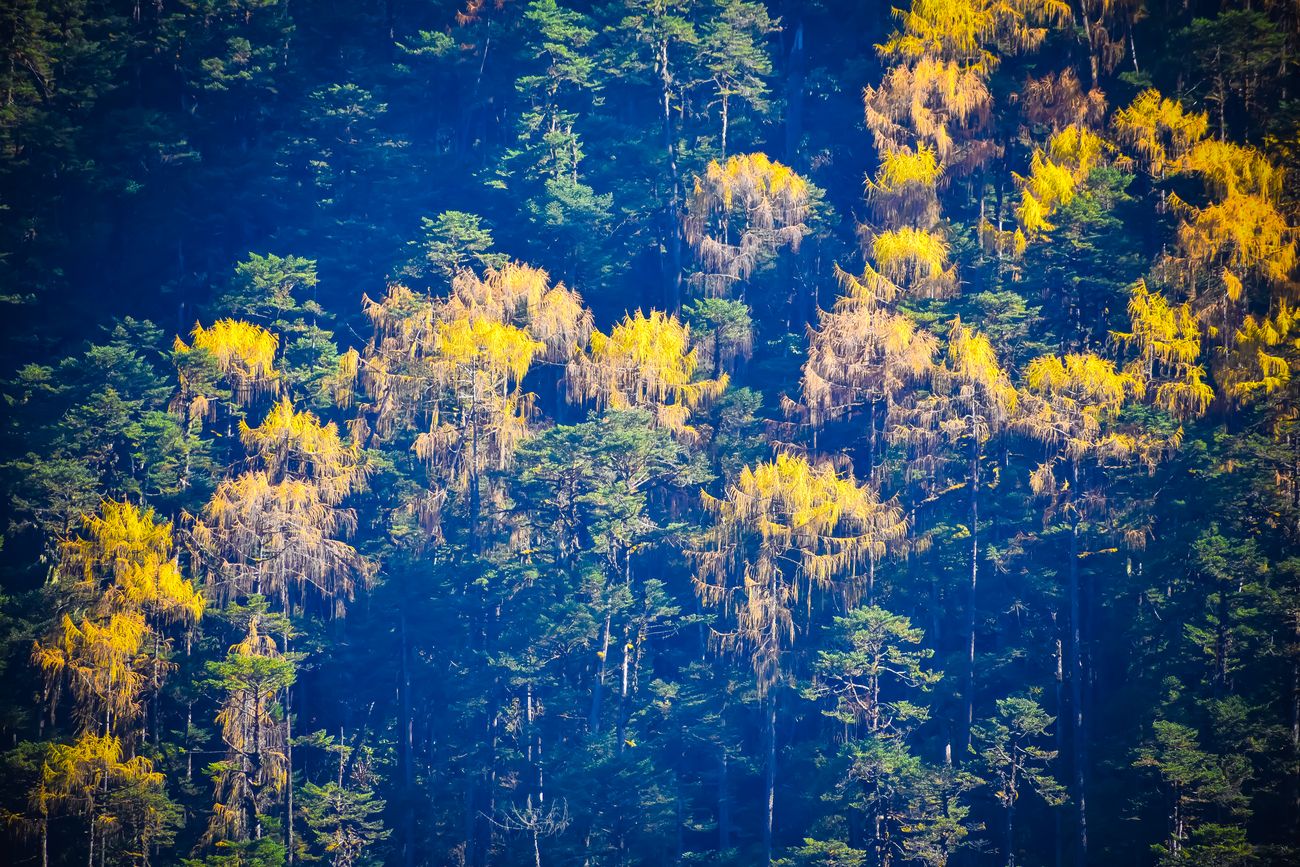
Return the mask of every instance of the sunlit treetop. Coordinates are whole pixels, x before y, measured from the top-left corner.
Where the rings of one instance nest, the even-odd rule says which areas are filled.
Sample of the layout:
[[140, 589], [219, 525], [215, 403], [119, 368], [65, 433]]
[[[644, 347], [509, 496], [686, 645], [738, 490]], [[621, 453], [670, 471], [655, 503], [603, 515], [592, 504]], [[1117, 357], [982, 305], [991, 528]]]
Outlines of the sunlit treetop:
[[1127, 309], [1131, 322], [1129, 332], [1114, 332], [1114, 337], [1122, 344], [1136, 351], [1136, 358], [1125, 370], [1144, 382], [1147, 395], [1155, 404], [1181, 419], [1202, 415], [1213, 400], [1213, 390], [1205, 381], [1205, 370], [1198, 363], [1201, 351], [1201, 328], [1188, 304], [1171, 305], [1160, 292], [1151, 292], [1143, 280], [1133, 286]]
[[1028, 239], [1054, 229], [1048, 218], [1061, 207], [1067, 205], [1073, 200], [1078, 188], [1087, 178], [1093, 167], [1099, 163], [1106, 150], [1106, 145], [1100, 137], [1089, 130], [1072, 124], [1053, 135], [1046, 149], [1034, 149], [1029, 176], [1013, 175], [1021, 190], [1021, 202], [1015, 211], [1020, 228]]
[[956, 289], [956, 269], [948, 261], [949, 250], [947, 242], [939, 231], [903, 227], [875, 233], [870, 242], [870, 254], [881, 274], [894, 283], [921, 297], [944, 297]]
[[485, 318], [497, 322], [523, 328], [544, 345], [546, 359], [554, 361], [564, 361], [584, 344], [592, 329], [591, 315], [578, 294], [561, 283], [552, 285], [546, 271], [524, 264], [511, 262], [497, 268], [487, 268], [481, 277], [469, 270], [461, 270], [453, 280], [451, 296], [437, 310], [438, 317], [445, 321]]
[[152, 509], [127, 502], [104, 501], [97, 514], [82, 516], [82, 530], [63, 544], [60, 570], [67, 576], [82, 581], [86, 588], [105, 590], [109, 606], [147, 611], [167, 621], [196, 622], [202, 615], [205, 604], [201, 593], [181, 575], [175, 561], [173, 526], [171, 522], [157, 520]]
[[1050, 25], [1064, 25], [1071, 20], [1070, 6], [1060, 0], [912, 0], [906, 10], [893, 9], [900, 26], [879, 50], [883, 57], [911, 60], [934, 58], [955, 62], [988, 75], [997, 66], [1000, 54], [1028, 52], [1037, 48], [1046, 36]]
[[807, 359], [803, 365], [801, 385], [803, 404], [812, 425], [820, 426], [828, 420], [851, 415], [867, 408], [878, 400], [890, 406], [906, 388], [925, 381], [932, 371], [938, 344], [937, 339], [906, 316], [875, 304], [858, 302], [848, 297], [832, 311], [822, 313], [817, 328], [811, 331]]
[[357, 444], [345, 444], [335, 423], [322, 424], [318, 417], [308, 411], [296, 411], [287, 397], [274, 405], [259, 426], [253, 428], [241, 421], [240, 432], [242, 442], [274, 479], [305, 479], [317, 486], [326, 502], [337, 503], [364, 483], [365, 471]]
[[615, 325], [608, 335], [596, 330], [591, 335], [589, 352], [574, 362], [569, 376], [573, 399], [594, 402], [598, 407], [620, 409], [638, 407], [652, 410], [661, 425], [678, 432], [690, 433], [688, 422], [692, 410], [725, 390], [728, 379], [724, 374], [715, 379], [696, 380], [697, 356], [691, 345], [689, 328], [673, 316], [653, 310], [647, 315], [638, 310]]
[[273, 368], [280, 341], [276, 335], [258, 325], [236, 319], [221, 319], [206, 329], [200, 324], [196, 324], [188, 345], [177, 336], [173, 347], [178, 355], [185, 356], [197, 350], [205, 351], [214, 358], [219, 372], [230, 381], [236, 403], [242, 405], [268, 394], [277, 393], [279, 386], [279, 373]]
[[1143, 397], [1143, 382], [1132, 374], [1121, 370], [1111, 361], [1092, 353], [1072, 353], [1062, 356], [1047, 354], [1033, 359], [1026, 368], [1020, 402], [1022, 411], [1016, 417], [1015, 424], [1029, 436], [1050, 446], [1067, 459], [1078, 461], [1088, 458], [1123, 461], [1144, 456], [1142, 439], [1130, 433], [1117, 431], [1111, 425], [1127, 402]]
[[[991, 96], [983, 76], [955, 62], [926, 58], [911, 64], [901, 64], [891, 67], [879, 85], [867, 88], [864, 94], [865, 120], [874, 137], [878, 152], [888, 152], [913, 147], [930, 147], [942, 163], [967, 169], [981, 162], [986, 155], [986, 149], [972, 150], [959, 131], [970, 131], [983, 125], [989, 115]], [[958, 154], [959, 143], [967, 150]]]
[[750, 656], [761, 694], [781, 680], [781, 655], [796, 638], [792, 611], [801, 598], [815, 589], [829, 589], [838, 580], [849, 602], [856, 600], [869, 564], [885, 556], [890, 545], [902, 539], [907, 529], [902, 511], [894, 502], [881, 502], [874, 489], [836, 471], [829, 463], [812, 463], [805, 457], [780, 454], [773, 460], [745, 468], [720, 499], [704, 495], [705, 505], [717, 518], [698, 555], [697, 589], [705, 603], [725, 606], [735, 613], [735, 630], [714, 635], [721, 647]]
[[808, 182], [792, 169], [760, 153], [732, 155], [724, 162], [711, 160], [703, 175], [696, 176], [693, 191], [689, 199], [685, 224], [686, 237], [708, 273], [702, 275], [707, 290], [724, 295], [733, 283], [748, 279], [762, 254], [788, 246], [796, 250], [808, 230], [805, 223], [811, 192]]
[[1113, 121], [1120, 140], [1134, 149], [1152, 174], [1160, 177], [1171, 163], [1175, 163], [1190, 151], [1192, 147], [1206, 135], [1208, 128], [1208, 114], [1186, 112], [1178, 101], [1164, 98], [1156, 89], [1147, 89], [1138, 95], [1129, 106], [1116, 112]]
[[1248, 315], [1234, 332], [1232, 342], [1225, 348], [1220, 348], [1215, 368], [1217, 378], [1228, 397], [1237, 404], [1249, 404], [1280, 391], [1292, 381], [1292, 364], [1300, 350], [1300, 315], [1282, 300], [1272, 315], [1256, 316]]

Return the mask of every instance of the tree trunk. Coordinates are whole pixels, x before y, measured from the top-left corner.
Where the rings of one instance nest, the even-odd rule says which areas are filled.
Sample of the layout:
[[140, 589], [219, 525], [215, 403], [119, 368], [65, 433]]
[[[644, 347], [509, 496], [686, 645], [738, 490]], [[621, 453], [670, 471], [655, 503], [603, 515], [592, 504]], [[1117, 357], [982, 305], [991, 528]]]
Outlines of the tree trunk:
[[[1075, 845], [1076, 853], [1075, 864], [1081, 867], [1087, 863], [1086, 764], [1087, 759], [1086, 726], [1083, 699], [1083, 687], [1085, 676], [1082, 652], [1081, 595], [1081, 580], [1079, 564], [1080, 521], [1077, 513], [1072, 516], [1069, 551], [1068, 590], [1070, 614], [1069, 663], [1072, 722], [1073, 773], [1074, 793], [1078, 821]], [[1079, 468], [1076, 461], [1072, 467], [1073, 483], [1072, 506], [1076, 511], [1080, 507], [1078, 501]]]
[[763, 864], [770, 866], [772, 862], [776, 748], [776, 725], [777, 709], [775, 692], [770, 692], [767, 697], [766, 740], [765, 795], [765, 810], [763, 832]]

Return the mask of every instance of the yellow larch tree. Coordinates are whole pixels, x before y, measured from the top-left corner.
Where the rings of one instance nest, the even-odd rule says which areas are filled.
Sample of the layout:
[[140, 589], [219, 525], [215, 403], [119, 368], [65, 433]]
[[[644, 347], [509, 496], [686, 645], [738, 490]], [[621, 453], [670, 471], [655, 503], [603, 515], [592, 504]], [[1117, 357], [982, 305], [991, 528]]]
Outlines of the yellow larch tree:
[[72, 610], [64, 614], [52, 634], [34, 646], [34, 660], [45, 673], [52, 690], [67, 681], [75, 701], [75, 713], [83, 731], [124, 735], [143, 712], [142, 694], [160, 688], [162, 675], [171, 667], [165, 658], [171, 642], [162, 632], [172, 624], [193, 625], [203, 616], [205, 597], [180, 573], [175, 557], [172, 523], [156, 520], [153, 510], [125, 502], [106, 501], [98, 514], [82, 516], [80, 533], [62, 543], [58, 577], [71, 583]]
[[279, 699], [295, 682], [294, 655], [281, 652], [272, 631], [288, 632], [287, 622], [266, 613], [264, 601], [237, 612], [248, 620], [244, 637], [231, 647], [224, 661], [209, 664], [209, 670], [226, 695], [216, 719], [226, 751], [225, 758], [209, 767], [214, 779], [214, 810], [207, 834], [209, 839], [244, 840], [260, 836], [260, 820], [290, 787], [291, 766], [287, 714]]
[[414, 451], [430, 470], [432, 488], [415, 508], [422, 525], [431, 538], [439, 537], [441, 508], [449, 492], [468, 495], [471, 515], [479, 514], [484, 474], [508, 466], [520, 441], [528, 435], [534, 397], [523, 389], [524, 379], [538, 362], [554, 364], [559, 372], [571, 371], [592, 331], [591, 315], [575, 291], [551, 282], [546, 272], [517, 262], [477, 274], [464, 270], [454, 277], [451, 294], [443, 299], [419, 296], [402, 286], [391, 286], [382, 301], [365, 300], [365, 310], [375, 332], [359, 363], [359, 377], [369, 398], [356, 433], [363, 438], [369, 423], [380, 440], [409, 437]]
[[[1045, 500], [1044, 524], [1055, 518], [1069, 536], [1066, 555], [1064, 673], [1069, 686], [1069, 720], [1074, 751], [1070, 792], [1077, 814], [1075, 845], [1080, 858], [1087, 856], [1087, 752], [1088, 736], [1084, 687], [1090, 675], [1082, 648], [1087, 640], [1082, 619], [1084, 591], [1081, 585], [1081, 560], [1093, 553], [1082, 549], [1093, 525], [1104, 520], [1108, 511], [1103, 485], [1107, 469], [1138, 463], [1153, 467], [1168, 443], [1142, 429], [1126, 430], [1118, 422], [1124, 406], [1143, 396], [1144, 381], [1092, 352], [1059, 356], [1050, 354], [1034, 358], [1027, 367], [1019, 400], [1021, 408], [1014, 421], [1017, 428], [1043, 448], [1045, 457], [1029, 481], [1034, 494]], [[1067, 470], [1065, 479], [1057, 478], [1061, 464]]]
[[[890, 429], [890, 439], [906, 448], [910, 456], [914, 474], [929, 477], [930, 495], [965, 489], [967, 497], [967, 523], [963, 533], [969, 549], [966, 637], [966, 678], [963, 698], [965, 705], [965, 742], [969, 746], [970, 730], [974, 720], [974, 682], [976, 643], [976, 606], [980, 575], [980, 498], [986, 447], [990, 440], [1009, 430], [1019, 407], [1019, 394], [989, 339], [957, 319], [949, 327], [944, 360], [931, 370], [931, 393], [903, 407], [898, 423]], [[960, 484], [946, 485], [937, 479], [941, 463], [962, 467], [956, 474]]]
[[653, 309], [648, 315], [638, 310], [615, 325], [608, 335], [596, 330], [591, 334], [589, 351], [572, 362], [569, 378], [572, 400], [592, 403], [599, 409], [643, 408], [651, 411], [660, 425], [680, 435], [691, 437], [695, 431], [689, 424], [692, 412], [724, 390], [728, 382], [726, 373], [712, 379], [696, 379], [697, 355], [691, 343], [689, 327], [671, 315]]
[[742, 286], [764, 257], [787, 247], [797, 250], [808, 229], [805, 223], [811, 192], [808, 182], [790, 168], [760, 153], [733, 155], [724, 162], [710, 161], [703, 175], [697, 176], [688, 203], [684, 235], [705, 269], [694, 278], [706, 294], [726, 297], [741, 294], [735, 289]]
[[[801, 389], [802, 409], [815, 429], [833, 420], [865, 413], [868, 419], [869, 465], [875, 466], [880, 429], [889, 430], [890, 416], [905, 391], [927, 380], [932, 370], [939, 340], [901, 313], [893, 311], [879, 301], [879, 292], [890, 297], [896, 288], [891, 282], [869, 271], [864, 281], [840, 271], [847, 294], [841, 297], [831, 311], [822, 311], [817, 328], [810, 329], [808, 355], [802, 369]], [[801, 409], [787, 405], [788, 410]]]
[[324, 424], [311, 412], [295, 411], [286, 399], [275, 405], [256, 429], [243, 425], [241, 435], [255, 468], [221, 482], [190, 529], [196, 556], [215, 592], [226, 602], [249, 594], [268, 596], [288, 614], [294, 607], [314, 600], [339, 613], [352, 597], [357, 582], [368, 578], [368, 565], [344, 539], [355, 530], [356, 513], [339, 505], [345, 497], [363, 486], [366, 472], [358, 447], [344, 443], [335, 423]]
[[1112, 334], [1120, 343], [1134, 352], [1135, 357], [1124, 370], [1144, 384], [1144, 391], [1151, 402], [1181, 420], [1198, 417], [1206, 412], [1214, 397], [1213, 389], [1206, 381], [1205, 369], [1200, 363], [1202, 331], [1188, 304], [1171, 305], [1161, 293], [1151, 291], [1145, 281], [1141, 280], [1132, 287], [1127, 310], [1130, 320], [1130, 330]]
[[97, 854], [102, 864], [107, 858], [112, 839], [130, 833], [132, 846], [139, 852], [146, 852], [174, 821], [161, 807], [167, 803], [164, 789], [165, 778], [146, 757], [128, 755], [119, 737], [83, 732], [72, 744], [53, 744], [42, 766], [40, 781], [32, 800], [42, 826], [41, 833], [47, 835], [50, 816], [63, 812], [85, 816], [88, 824], [88, 861], [94, 863]]
[[863, 590], [871, 566], [904, 536], [906, 525], [901, 509], [892, 502], [882, 502], [874, 489], [836, 471], [832, 465], [785, 454], [743, 470], [719, 499], [704, 495], [705, 506], [717, 519], [697, 553], [696, 589], [704, 603], [721, 608], [731, 623], [713, 634], [715, 644], [724, 651], [747, 657], [753, 668], [758, 695], [765, 705], [766, 752], [764, 842], [770, 854], [774, 801], [776, 746], [776, 697], [772, 690], [787, 679], [783, 660], [796, 641], [795, 611], [801, 603], [811, 611], [813, 593], [838, 590], [842, 604], [854, 604]]
[[280, 376], [274, 365], [280, 344], [277, 335], [256, 324], [234, 319], [220, 319], [207, 328], [196, 323], [188, 345], [178, 336], [173, 348], [181, 388], [173, 404], [174, 410], [182, 413], [192, 422], [215, 419], [220, 381], [224, 381], [234, 407], [244, 408], [258, 400], [279, 393]]

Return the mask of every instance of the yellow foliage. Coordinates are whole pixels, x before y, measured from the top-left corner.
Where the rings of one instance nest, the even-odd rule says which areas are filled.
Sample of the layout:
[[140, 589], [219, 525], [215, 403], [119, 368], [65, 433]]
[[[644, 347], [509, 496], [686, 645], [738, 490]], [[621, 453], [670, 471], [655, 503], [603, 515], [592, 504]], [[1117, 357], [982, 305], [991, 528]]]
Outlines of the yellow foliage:
[[206, 330], [201, 324], [196, 324], [191, 336], [191, 344], [187, 345], [177, 336], [173, 348], [181, 357], [199, 349], [211, 354], [215, 360], [219, 371], [230, 381], [236, 402], [242, 405], [267, 393], [276, 393], [279, 385], [279, 374], [274, 368], [274, 362], [279, 343], [277, 335], [257, 325], [235, 319], [221, 319]]
[[1273, 204], [1261, 196], [1243, 193], [1235, 193], [1199, 209], [1181, 205], [1186, 217], [1178, 229], [1178, 243], [1180, 251], [1191, 271], [1189, 277], [1209, 271], [1232, 275], [1223, 278], [1226, 293], [1241, 296], [1241, 277], [1250, 272], [1271, 285], [1287, 281], [1297, 262], [1297, 248], [1294, 230]]
[[1208, 129], [1208, 115], [1204, 113], [1187, 113], [1177, 100], [1165, 99], [1156, 89], [1147, 89], [1137, 96], [1129, 106], [1116, 112], [1113, 122], [1120, 139], [1135, 149], [1150, 171], [1157, 176], [1163, 175], [1167, 166], [1180, 160], [1198, 142], [1205, 137]]
[[958, 159], [955, 132], [980, 125], [988, 115], [991, 99], [985, 79], [981, 74], [954, 61], [926, 57], [913, 63], [895, 65], [889, 69], [879, 85], [867, 88], [864, 95], [866, 125], [873, 133], [878, 151], [885, 153], [911, 147], [932, 149], [938, 160], [950, 165], [956, 162], [970, 163], [970, 159]]
[[735, 612], [735, 631], [715, 635], [715, 640], [724, 648], [750, 655], [761, 695], [781, 679], [781, 655], [795, 639], [792, 609], [804, 593], [833, 587], [839, 581], [848, 599], [854, 599], [865, 569], [885, 555], [889, 546], [905, 537], [906, 521], [900, 508], [892, 502], [882, 503], [873, 489], [835, 471], [828, 463], [814, 464], [802, 457], [779, 454], [774, 460], [745, 468], [720, 500], [705, 495], [704, 504], [718, 519], [698, 553], [697, 590], [706, 604], [723, 605]]
[[808, 181], [791, 169], [759, 152], [732, 156], [722, 163], [712, 159], [702, 176], [697, 176], [688, 203], [685, 225], [686, 238], [709, 272], [700, 276], [709, 291], [723, 293], [734, 283], [747, 279], [763, 253], [789, 246], [796, 251], [807, 230], [805, 223], [810, 193]]
[[1280, 390], [1291, 381], [1292, 361], [1300, 347], [1300, 317], [1288, 304], [1281, 302], [1273, 316], [1246, 316], [1241, 326], [1235, 330], [1231, 343], [1220, 351], [1216, 372], [1226, 394], [1239, 403], [1250, 403]]
[[96, 515], [82, 515], [80, 533], [62, 543], [58, 575], [71, 580], [82, 607], [76, 618], [65, 613], [48, 638], [35, 644], [32, 657], [51, 682], [66, 677], [77, 702], [76, 715], [88, 731], [106, 725], [113, 731], [139, 717], [141, 697], [150, 675], [157, 687], [157, 676], [168, 668], [167, 662], [143, 655], [145, 648], [160, 649], [167, 643], [149, 624], [195, 623], [202, 617], [206, 602], [201, 592], [181, 574], [175, 559], [172, 523], [155, 520], [154, 511], [125, 502], [105, 501]]
[[312, 412], [295, 410], [286, 397], [272, 407], [261, 424], [254, 428], [241, 421], [240, 432], [242, 442], [273, 478], [280, 480], [292, 478], [310, 481], [319, 489], [322, 499], [331, 504], [340, 502], [350, 493], [360, 488], [365, 479], [365, 469], [360, 460], [360, 451], [356, 444], [344, 444], [335, 423], [322, 424]]
[[608, 336], [596, 330], [591, 335], [589, 353], [576, 359], [570, 369], [571, 399], [592, 401], [600, 408], [644, 407], [654, 411], [660, 423], [676, 432], [690, 434], [688, 423], [690, 411], [722, 392], [728, 383], [725, 375], [709, 380], [696, 380], [694, 376], [697, 365], [696, 351], [691, 347], [689, 328], [675, 317], [659, 311], [652, 311], [648, 316], [639, 310], [617, 323]]
[[904, 148], [883, 153], [874, 179], [868, 182], [868, 190], [874, 194], [883, 195], [897, 194], [910, 186], [933, 188], [943, 173], [934, 148], [923, 145], [915, 149]]
[[1129, 332], [1114, 332], [1113, 336], [1121, 343], [1137, 351], [1137, 358], [1129, 370], [1132, 375], [1144, 381], [1156, 404], [1182, 419], [1203, 415], [1213, 400], [1213, 391], [1204, 380], [1204, 369], [1197, 364], [1201, 349], [1201, 329], [1187, 303], [1172, 307], [1159, 292], [1151, 292], [1144, 281], [1139, 281], [1132, 289], [1128, 309], [1131, 324]]
[[1258, 196], [1268, 201], [1276, 201], [1282, 187], [1283, 173], [1255, 148], [1215, 139], [1205, 139], [1198, 142], [1178, 163], [1178, 171], [1200, 175], [1211, 194], [1220, 199], [1241, 195]]
[[900, 21], [900, 27], [879, 50], [883, 56], [911, 60], [934, 58], [954, 61], [988, 75], [996, 67], [999, 55], [990, 49], [998, 49], [1003, 53], [1032, 51], [1040, 44], [1047, 34], [1047, 25], [1065, 25], [1071, 20], [1071, 8], [1061, 0], [913, 0], [906, 11], [895, 9], [894, 14]]
[[819, 426], [829, 420], [845, 416], [878, 402], [883, 402], [887, 410], [906, 387], [922, 381], [930, 374], [938, 343], [934, 336], [917, 326], [910, 318], [859, 298], [849, 296], [838, 303], [833, 311], [821, 313], [818, 327], [810, 332], [808, 355], [802, 370], [802, 397], [812, 425]]
[[878, 232], [871, 241], [871, 253], [881, 273], [895, 283], [908, 283], [921, 294], [929, 296], [942, 296], [955, 288], [956, 270], [948, 265], [948, 244], [939, 232], [907, 227]]
[[340, 539], [354, 533], [357, 519], [352, 511], [335, 507], [315, 481], [288, 474], [276, 482], [265, 471], [252, 471], [221, 482], [190, 531], [210, 582], [226, 600], [254, 593], [278, 600], [286, 611], [291, 602], [318, 599], [340, 612], [345, 601], [352, 597], [357, 579], [368, 580], [369, 568], [355, 550]]
[[1014, 176], [1021, 189], [1021, 202], [1016, 212], [1020, 229], [1027, 239], [1055, 228], [1048, 220], [1053, 213], [1073, 200], [1077, 189], [1100, 159], [1105, 149], [1101, 138], [1087, 129], [1071, 124], [1055, 134], [1049, 142], [1047, 150], [1036, 149], [1032, 157], [1029, 176]]

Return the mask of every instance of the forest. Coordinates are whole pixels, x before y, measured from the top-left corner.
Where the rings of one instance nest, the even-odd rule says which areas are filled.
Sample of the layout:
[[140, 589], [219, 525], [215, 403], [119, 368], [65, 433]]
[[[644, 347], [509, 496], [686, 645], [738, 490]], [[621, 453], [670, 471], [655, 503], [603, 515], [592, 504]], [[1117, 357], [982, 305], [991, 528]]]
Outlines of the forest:
[[699, 865], [780, 867], [1283, 867], [1300, 863], [1300, 26], [1295, 0], [856, 0], [0, 0], [0, 841], [0, 862], [36, 867], [440, 867]]

